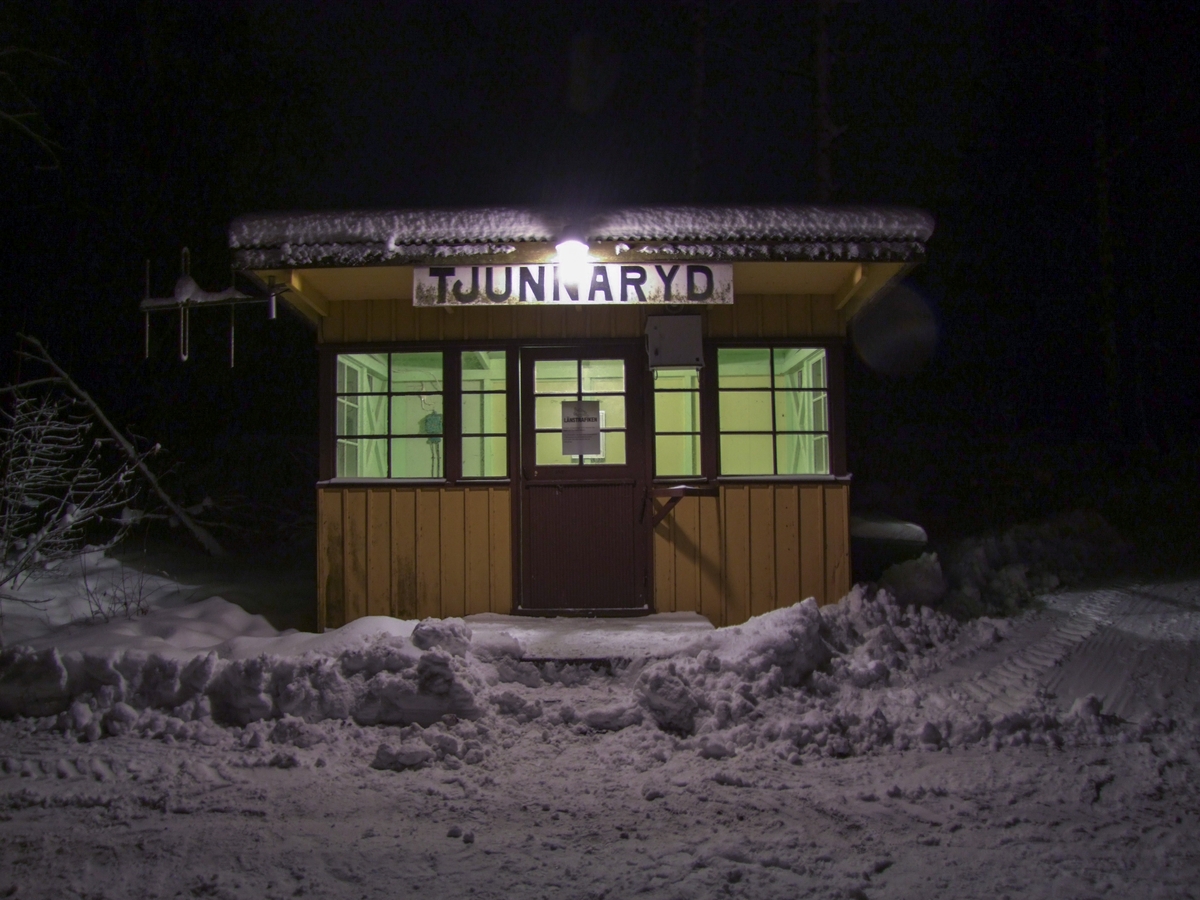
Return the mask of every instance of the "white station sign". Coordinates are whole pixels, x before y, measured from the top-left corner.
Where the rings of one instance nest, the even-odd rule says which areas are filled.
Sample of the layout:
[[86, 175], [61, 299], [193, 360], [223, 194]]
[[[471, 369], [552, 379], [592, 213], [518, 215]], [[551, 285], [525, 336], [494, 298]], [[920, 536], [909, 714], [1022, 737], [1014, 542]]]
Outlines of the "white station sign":
[[567, 266], [555, 264], [487, 266], [419, 266], [414, 269], [414, 307], [567, 304], [731, 304], [733, 300], [732, 264], [657, 263], [641, 264], [602, 263], [583, 263]]
[[599, 401], [563, 401], [562, 406], [562, 455], [567, 456], [581, 455], [586, 456], [599, 456], [601, 452], [601, 437]]

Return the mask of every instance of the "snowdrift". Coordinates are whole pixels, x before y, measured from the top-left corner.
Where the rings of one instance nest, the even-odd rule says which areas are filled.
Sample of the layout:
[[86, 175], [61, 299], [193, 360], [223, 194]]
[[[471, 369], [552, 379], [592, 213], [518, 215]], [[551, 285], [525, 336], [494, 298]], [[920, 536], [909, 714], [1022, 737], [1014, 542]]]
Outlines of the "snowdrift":
[[939, 748], [979, 742], [1057, 744], [1100, 733], [1105, 726], [1097, 704], [1083, 704], [1061, 720], [1045, 702], [995, 716], [918, 686], [917, 677], [1004, 638], [1006, 623], [984, 619], [965, 625], [928, 607], [901, 606], [889, 592], [856, 587], [839, 605], [819, 609], [813, 599], [757, 617], [742, 625], [709, 631], [661, 659], [652, 655], [600, 665], [525, 660], [520, 642], [504, 634], [479, 640], [463, 620], [361, 620], [327, 635], [279, 633], [220, 598], [95, 629], [90, 647], [69, 636], [56, 646], [19, 645], [0, 652], [0, 716], [34, 718], [38, 728], [59, 730], [84, 741], [129, 734], [172, 741], [271, 743], [302, 749], [337, 741], [343, 729], [377, 729], [374, 767], [388, 769], [480, 763], [495, 742], [534, 729], [562, 728], [576, 735], [623, 732], [643, 750], [666, 738], [673, 748], [714, 760], [734, 756], [743, 748], [773, 746], [780, 756], [797, 762], [802, 754], [847, 756], [892, 748]]

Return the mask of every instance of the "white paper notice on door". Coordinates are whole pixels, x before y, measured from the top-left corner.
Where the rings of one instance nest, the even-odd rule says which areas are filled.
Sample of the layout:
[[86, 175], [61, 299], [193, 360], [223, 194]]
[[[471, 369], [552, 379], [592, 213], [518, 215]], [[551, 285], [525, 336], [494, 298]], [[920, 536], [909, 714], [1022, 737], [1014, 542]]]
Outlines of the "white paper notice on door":
[[599, 401], [563, 401], [562, 406], [562, 456], [598, 456], [601, 452], [601, 441]]

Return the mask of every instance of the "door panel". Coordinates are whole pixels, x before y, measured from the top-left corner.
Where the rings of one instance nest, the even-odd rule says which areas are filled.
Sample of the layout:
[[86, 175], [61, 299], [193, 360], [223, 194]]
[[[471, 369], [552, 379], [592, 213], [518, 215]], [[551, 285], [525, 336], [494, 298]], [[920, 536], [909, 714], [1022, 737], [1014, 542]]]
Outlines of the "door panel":
[[[647, 475], [641, 346], [637, 344], [525, 349], [521, 351], [521, 470], [520, 611], [547, 614], [634, 614], [650, 611], [650, 532], [646, 510]], [[561, 403], [573, 400], [600, 401], [601, 453], [592, 456], [562, 455]]]

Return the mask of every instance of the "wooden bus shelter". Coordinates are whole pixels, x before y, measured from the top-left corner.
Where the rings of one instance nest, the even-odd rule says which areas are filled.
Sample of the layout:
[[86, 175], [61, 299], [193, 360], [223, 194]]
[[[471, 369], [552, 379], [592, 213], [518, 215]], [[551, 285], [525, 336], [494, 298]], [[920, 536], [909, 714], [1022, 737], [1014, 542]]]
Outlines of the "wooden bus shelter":
[[489, 612], [541, 615], [635, 615], [693, 610], [724, 626], [807, 598], [834, 603], [850, 588], [844, 370], [845, 336], [856, 313], [923, 259], [933, 220], [919, 210], [888, 207], [677, 207], [621, 208], [577, 219], [531, 208], [252, 215], [234, 221], [229, 236], [237, 267], [281, 296], [315, 325], [320, 354], [320, 473], [317, 522], [319, 624], [330, 629], [362, 616], [443, 617]]

